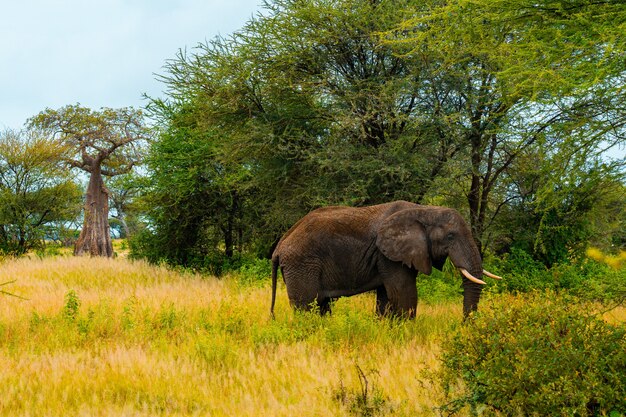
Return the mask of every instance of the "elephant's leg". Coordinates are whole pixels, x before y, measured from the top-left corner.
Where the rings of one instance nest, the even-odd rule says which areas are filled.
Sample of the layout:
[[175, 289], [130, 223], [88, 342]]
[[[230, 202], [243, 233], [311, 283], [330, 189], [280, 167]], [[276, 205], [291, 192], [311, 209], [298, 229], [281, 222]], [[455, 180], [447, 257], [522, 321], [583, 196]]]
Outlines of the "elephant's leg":
[[331, 299], [329, 298], [325, 298], [319, 299], [318, 297], [317, 304], [318, 302], [319, 314], [323, 316], [329, 314], [329, 315], [332, 313], [331, 308]]
[[324, 307], [318, 298], [319, 288], [319, 271], [311, 268], [304, 270], [298, 268], [286, 267], [282, 270], [287, 290], [288, 297], [293, 308], [300, 310], [309, 311], [318, 304], [321, 312]]
[[383, 315], [387, 314], [389, 307], [389, 299], [384, 285], [376, 288], [376, 311], [379, 316], [383, 316]]
[[327, 298], [323, 299], [315, 299], [308, 303], [305, 302], [300, 299], [295, 300], [291, 302], [292, 305], [295, 309], [305, 311], [318, 311], [321, 316], [324, 316], [331, 313], [331, 300]]
[[309, 311], [316, 307], [317, 301], [315, 297], [307, 296], [307, 294], [295, 290], [289, 291], [288, 287], [288, 295], [290, 303], [293, 308], [298, 310]]
[[415, 316], [417, 305], [417, 295], [416, 280], [411, 274], [401, 273], [389, 279], [385, 280], [384, 284], [389, 301], [389, 309], [394, 315], [411, 318]]

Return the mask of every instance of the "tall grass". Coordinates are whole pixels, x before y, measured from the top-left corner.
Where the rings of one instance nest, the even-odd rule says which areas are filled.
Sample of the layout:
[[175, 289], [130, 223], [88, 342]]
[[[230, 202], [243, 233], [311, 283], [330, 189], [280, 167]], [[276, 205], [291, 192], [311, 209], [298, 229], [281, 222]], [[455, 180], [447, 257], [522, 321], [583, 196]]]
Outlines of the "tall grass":
[[[443, 394], [428, 377], [438, 365], [439, 344], [442, 335], [461, 322], [460, 304], [419, 305], [418, 317], [412, 321], [380, 319], [374, 315], [374, 297], [367, 295], [337, 301], [331, 317], [320, 317], [313, 313], [294, 313], [289, 306], [284, 288], [279, 290], [275, 321], [269, 319], [270, 285], [243, 286], [234, 275], [220, 280], [130, 261], [89, 258], [50, 258], [5, 261], [0, 267], [0, 282], [18, 279], [8, 290], [29, 300], [6, 296], [0, 297], [0, 415], [25, 416], [75, 415], [98, 416], [209, 415], [213, 416], [432, 415]], [[368, 408], [356, 407], [357, 399], [366, 396], [364, 377], [372, 399], [378, 399]]]
[[[416, 320], [378, 319], [374, 313], [374, 297], [368, 294], [339, 300], [334, 306], [332, 317], [320, 317], [314, 313], [293, 312], [288, 304], [284, 287], [279, 287], [275, 321], [269, 318], [270, 280], [254, 280], [242, 273], [218, 279], [121, 259], [79, 258], [14, 259], [0, 264], [0, 283], [18, 280], [2, 288], [27, 300], [0, 294], [0, 416], [48, 416], [67, 415], [90, 416], [294, 416], [410, 416], [432, 416], [445, 399], [433, 376], [438, 369], [443, 337], [461, 324], [461, 302], [420, 303]], [[622, 324], [626, 318], [626, 308], [607, 311], [605, 319]], [[498, 294], [490, 294], [483, 302], [487, 303]]]

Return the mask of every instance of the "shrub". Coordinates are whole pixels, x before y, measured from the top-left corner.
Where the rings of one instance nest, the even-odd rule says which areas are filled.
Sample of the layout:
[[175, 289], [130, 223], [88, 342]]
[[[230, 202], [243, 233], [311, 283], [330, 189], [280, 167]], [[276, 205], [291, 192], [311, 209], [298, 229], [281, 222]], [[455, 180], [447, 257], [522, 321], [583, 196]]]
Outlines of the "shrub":
[[626, 331], [624, 327], [610, 325], [590, 311], [589, 305], [582, 305], [575, 297], [548, 292], [528, 294], [523, 296], [500, 296], [497, 301], [485, 302], [478, 313], [456, 331], [444, 345], [440, 381], [449, 401], [443, 408], [452, 413], [468, 406], [475, 412], [480, 409], [498, 411], [504, 415], [518, 416], [535, 415], [618, 415], [626, 410]]
[[620, 269], [613, 268], [602, 262], [586, 258], [574, 259], [570, 262], [554, 265], [549, 269], [522, 250], [513, 249], [511, 253], [505, 255], [501, 258], [489, 258], [489, 269], [506, 278], [501, 281], [491, 281], [490, 290], [496, 292], [524, 293], [536, 290], [566, 290], [582, 298], [589, 300], [604, 301], [620, 299], [626, 295], [626, 268]]
[[418, 274], [417, 281], [417, 286], [419, 301], [433, 304], [445, 302], [453, 300], [460, 300], [462, 296], [461, 276], [456, 267], [448, 260], [447, 260], [442, 269], [438, 270], [434, 268], [430, 276], [426, 276], [422, 274]]
[[75, 321], [77, 319], [81, 302], [78, 296], [74, 290], [69, 290], [65, 297], [65, 304], [63, 310], [64, 317], [71, 321]]
[[511, 252], [505, 255], [501, 258], [493, 258], [492, 262], [495, 267], [489, 269], [506, 278], [500, 282], [495, 283], [500, 291], [505, 291], [517, 293], [540, 289], [554, 288], [555, 283], [551, 275], [545, 266], [540, 262], [533, 259], [531, 255], [520, 249], [513, 248]]
[[267, 259], [242, 259], [240, 266], [236, 270], [236, 275], [239, 283], [244, 286], [261, 286], [269, 282], [272, 272], [272, 267], [271, 260]]

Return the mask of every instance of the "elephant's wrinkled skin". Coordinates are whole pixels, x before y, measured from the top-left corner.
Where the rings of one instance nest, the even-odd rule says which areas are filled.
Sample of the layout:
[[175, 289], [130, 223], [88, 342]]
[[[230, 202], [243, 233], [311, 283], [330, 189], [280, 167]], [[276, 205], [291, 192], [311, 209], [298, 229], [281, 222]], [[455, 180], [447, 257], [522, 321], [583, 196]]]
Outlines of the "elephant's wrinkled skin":
[[[417, 305], [416, 277], [418, 272], [429, 275], [433, 267], [440, 269], [448, 256], [457, 268], [466, 270], [474, 277], [479, 278], [483, 275], [482, 260], [467, 224], [457, 211], [445, 207], [425, 206], [403, 201], [361, 208], [341, 207], [326, 207], [315, 210], [303, 217], [284, 235], [273, 252], [273, 281], [271, 311], [273, 316], [278, 268], [282, 272], [291, 306], [301, 309], [310, 309], [316, 301], [322, 314], [330, 312], [330, 300], [375, 290], [377, 313], [414, 317]], [[473, 282], [463, 276], [464, 298], [463, 310], [465, 316], [477, 308], [481, 292], [480, 280]]]

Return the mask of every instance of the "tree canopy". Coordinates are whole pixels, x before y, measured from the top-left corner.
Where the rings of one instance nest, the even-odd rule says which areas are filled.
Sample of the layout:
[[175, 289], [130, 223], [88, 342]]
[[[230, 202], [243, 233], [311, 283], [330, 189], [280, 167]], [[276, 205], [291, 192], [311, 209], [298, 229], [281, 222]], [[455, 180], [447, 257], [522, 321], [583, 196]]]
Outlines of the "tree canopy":
[[[161, 132], [148, 157], [152, 184], [148, 196], [152, 228], [144, 237], [144, 253], [185, 264], [218, 252], [230, 258], [238, 249], [266, 253], [282, 232], [313, 207], [332, 204], [366, 205], [398, 199], [453, 206], [468, 214], [475, 240], [486, 249], [504, 251], [517, 244], [549, 263], [564, 259], [579, 242], [615, 234], [624, 200], [624, 160], [608, 160], [601, 152], [609, 147], [624, 146], [625, 103], [624, 96], [624, 26], [626, 6], [616, 1], [458, 1], [266, 0], [263, 11], [230, 37], [217, 38], [170, 59], [161, 78], [168, 93], [164, 99], [153, 99], [149, 107]], [[605, 223], [594, 221], [602, 212]]]
[[80, 189], [64, 169], [58, 163], [65, 149], [62, 145], [32, 131], [13, 131], [7, 130], [0, 133], [0, 252], [12, 254], [23, 254], [28, 251], [43, 246], [44, 239], [52, 237], [45, 235], [55, 223], [72, 221], [77, 218], [80, 210]]

